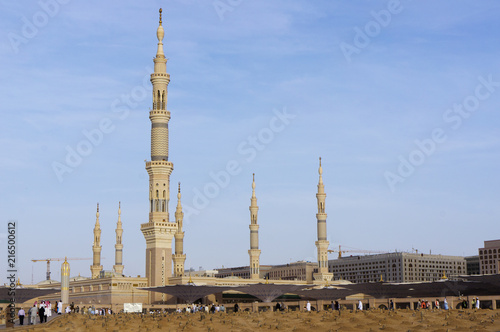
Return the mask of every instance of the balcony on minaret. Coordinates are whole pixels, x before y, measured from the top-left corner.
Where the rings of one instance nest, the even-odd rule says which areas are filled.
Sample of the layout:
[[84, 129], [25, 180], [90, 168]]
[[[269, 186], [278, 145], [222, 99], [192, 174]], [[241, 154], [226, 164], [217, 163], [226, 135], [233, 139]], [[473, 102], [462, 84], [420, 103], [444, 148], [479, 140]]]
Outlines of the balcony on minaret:
[[147, 169], [152, 167], [153, 166], [160, 166], [169, 167], [173, 169], [173, 163], [169, 161], [163, 160], [159, 161], [147, 161], [146, 163], [146, 167]]

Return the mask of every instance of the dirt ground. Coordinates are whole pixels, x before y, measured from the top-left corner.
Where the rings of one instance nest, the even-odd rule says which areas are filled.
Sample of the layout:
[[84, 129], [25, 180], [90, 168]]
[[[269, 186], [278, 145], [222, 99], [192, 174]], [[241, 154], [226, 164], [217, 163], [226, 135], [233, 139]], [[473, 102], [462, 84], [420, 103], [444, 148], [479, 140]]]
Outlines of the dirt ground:
[[182, 313], [154, 315], [120, 314], [109, 316], [90, 316], [78, 314], [65, 315], [44, 326], [38, 325], [25, 330], [40, 332], [67, 331], [107, 331], [111, 332], [160, 331], [247, 331], [266, 330], [299, 331], [309, 332], [314, 331], [440, 331], [500, 331], [500, 311], [485, 310], [421, 311], [400, 310], [394, 311], [374, 310], [361, 312], [343, 311], [303, 312], [267, 312], [253, 313], [249, 312], [208, 314], [204, 313]]

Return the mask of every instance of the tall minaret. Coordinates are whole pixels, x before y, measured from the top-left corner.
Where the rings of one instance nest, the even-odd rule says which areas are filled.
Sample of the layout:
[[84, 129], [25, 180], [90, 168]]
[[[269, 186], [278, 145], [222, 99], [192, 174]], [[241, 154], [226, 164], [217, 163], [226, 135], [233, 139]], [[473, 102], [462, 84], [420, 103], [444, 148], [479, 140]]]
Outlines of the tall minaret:
[[251, 204], [249, 208], [250, 211], [251, 223], [249, 226], [250, 232], [250, 250], [248, 251], [250, 259], [250, 279], [259, 279], [260, 275], [260, 263], [259, 258], [261, 252], [259, 248], [258, 233], [259, 226], [257, 223], [257, 218], [258, 210], [257, 199], [255, 193], [255, 174], [253, 174], [252, 191]]
[[184, 214], [182, 210], [181, 199], [180, 182], [178, 188], [178, 193], [177, 195], [178, 201], [175, 213], [175, 218], [177, 226], [177, 230], [175, 234], [175, 254], [171, 257], [173, 257], [174, 267], [174, 277], [180, 277], [184, 275], [184, 267], [186, 256], [183, 252], [183, 240], [184, 236], [183, 227], [183, 218]]
[[114, 271], [119, 274], [122, 274], [124, 268], [122, 259], [123, 257], [123, 253], [122, 234], [123, 232], [121, 218], [121, 202], [119, 202], [118, 217], [117, 226], [115, 231], [116, 233], [115, 255], [115, 264], [113, 267]]
[[[170, 76], [166, 71], [166, 59], [163, 50], [163, 43], [164, 31], [161, 16], [162, 10], [160, 9], [159, 26], [157, 30], [158, 46], [156, 56], [154, 60], [154, 71], [150, 78], [153, 88], [153, 103], [149, 115], [151, 122], [151, 161], [146, 162], [146, 169], [149, 175], [149, 222], [141, 224], [141, 229], [146, 241], [146, 276], [148, 280], [148, 286], [160, 286], [165, 285], [172, 272], [172, 239], [177, 229], [177, 224], [169, 222], [169, 214], [168, 210], [170, 177], [173, 170], [173, 163], [168, 160], [168, 123], [170, 119], [170, 112], [166, 110], [167, 98], [167, 88], [170, 81]], [[150, 292], [150, 302], [155, 303], [165, 300], [165, 296], [156, 292]]]
[[102, 246], [100, 245], [100, 241], [101, 231], [99, 221], [99, 203], [97, 203], [96, 221], [95, 226], [93, 231], [94, 235], [94, 240], [92, 249], [93, 251], [93, 265], [90, 267], [91, 271], [91, 276], [93, 279], [99, 277], [100, 272], [103, 268], [100, 261], [101, 259], [101, 254]]
[[325, 211], [325, 201], [326, 195], [323, 184], [321, 158], [319, 158], [319, 176], [318, 191], [316, 195], [317, 199], [318, 209], [318, 213], [316, 214], [317, 222], [317, 231], [318, 239], [315, 243], [317, 248], [318, 256], [318, 273], [314, 273], [314, 280], [327, 281], [332, 280], [333, 274], [328, 272], [328, 251], [329, 242], [327, 239], [327, 234], [326, 223], [327, 215]]

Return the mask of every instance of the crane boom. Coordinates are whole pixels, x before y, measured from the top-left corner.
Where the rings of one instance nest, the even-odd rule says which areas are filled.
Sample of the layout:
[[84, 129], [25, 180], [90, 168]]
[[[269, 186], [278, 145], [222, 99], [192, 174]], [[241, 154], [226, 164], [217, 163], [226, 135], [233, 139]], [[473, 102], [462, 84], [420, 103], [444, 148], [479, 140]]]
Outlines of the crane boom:
[[46, 280], [50, 280], [50, 273], [51, 275], [50, 268], [50, 262], [53, 261], [75, 260], [90, 260], [93, 258], [70, 258], [64, 257], [66, 258], [56, 258], [38, 259], [32, 259], [32, 262], [46, 261], [47, 263], [47, 269], [46, 276]]

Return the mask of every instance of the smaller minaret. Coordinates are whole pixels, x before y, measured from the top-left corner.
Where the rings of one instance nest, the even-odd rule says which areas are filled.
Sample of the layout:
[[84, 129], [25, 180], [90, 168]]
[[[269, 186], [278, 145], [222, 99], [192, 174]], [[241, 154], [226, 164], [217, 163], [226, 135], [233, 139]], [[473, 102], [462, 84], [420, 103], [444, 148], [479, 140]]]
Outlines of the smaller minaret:
[[90, 267], [91, 271], [91, 275], [92, 279], [99, 277], [100, 272], [103, 268], [100, 262], [101, 256], [101, 252], [102, 248], [100, 244], [100, 240], [101, 232], [99, 221], [99, 203], [97, 203], [96, 221], [95, 226], [93, 231], [94, 235], [94, 240], [92, 249], [93, 251], [93, 265]]
[[317, 248], [318, 256], [318, 273], [314, 273], [314, 279], [321, 281], [329, 281], [333, 279], [333, 274], [328, 272], [328, 251], [329, 242], [327, 239], [327, 232], [326, 223], [327, 215], [325, 211], [325, 203], [326, 195], [322, 175], [323, 172], [321, 162], [321, 156], [319, 159], [319, 177], [318, 190], [316, 196], [317, 197], [318, 213], [316, 214], [317, 222], [317, 235], [318, 239], [315, 243]]
[[257, 199], [255, 193], [255, 174], [253, 174], [252, 191], [251, 204], [249, 208], [251, 218], [251, 222], [249, 226], [250, 232], [250, 250], [248, 251], [250, 259], [250, 279], [260, 279], [260, 254], [261, 252], [259, 248], [258, 233], [259, 226], [257, 223], [257, 216], [259, 208], [257, 204]]
[[122, 258], [123, 253], [122, 234], [123, 232], [121, 218], [121, 202], [119, 202], [118, 217], [116, 232], [115, 256], [115, 264], [113, 267], [114, 271], [119, 274], [122, 274], [124, 268]]
[[63, 303], [63, 308], [65, 308], [69, 303], [69, 288], [70, 270], [70, 266], [68, 262], [66, 257], [65, 260], [62, 264], [61, 267], [61, 300]]
[[172, 256], [174, 265], [174, 277], [182, 277], [184, 274], [184, 267], [186, 256], [183, 252], [183, 240], [184, 236], [183, 227], [183, 218], [184, 214], [182, 210], [181, 199], [180, 182], [178, 188], [178, 193], [177, 195], [178, 201], [175, 213], [175, 220], [177, 225], [177, 229], [175, 235], [175, 252]]

